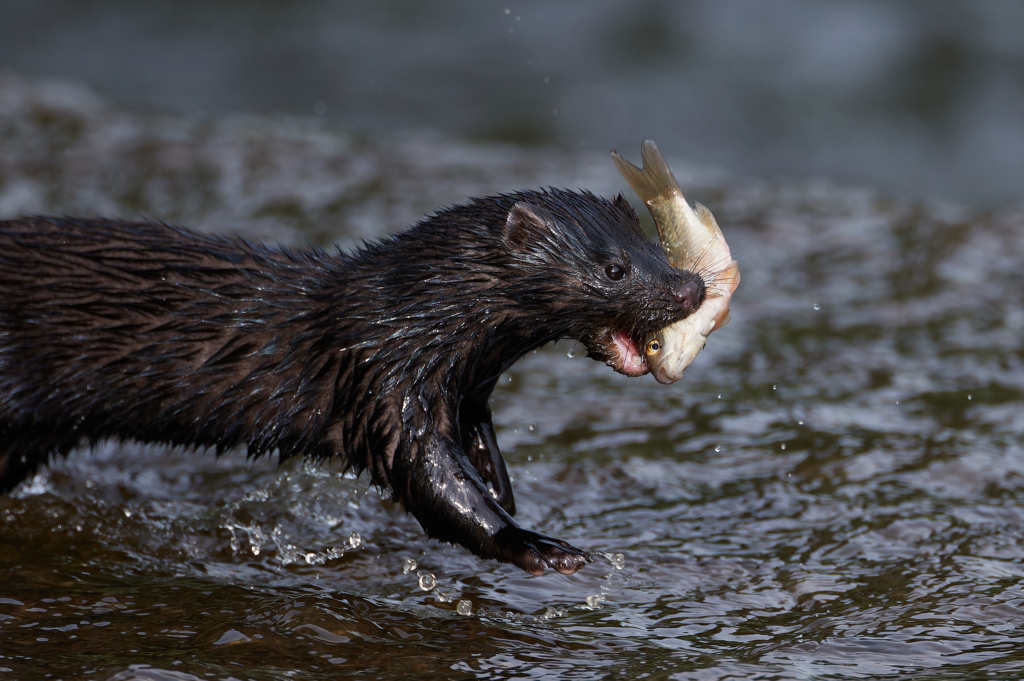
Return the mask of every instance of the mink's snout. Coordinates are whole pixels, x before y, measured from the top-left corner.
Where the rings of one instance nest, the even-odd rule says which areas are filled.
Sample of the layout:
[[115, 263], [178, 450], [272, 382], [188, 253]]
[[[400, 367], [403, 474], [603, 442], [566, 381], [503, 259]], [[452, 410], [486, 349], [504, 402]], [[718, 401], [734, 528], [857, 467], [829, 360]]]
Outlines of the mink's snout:
[[689, 312], [698, 306], [703, 299], [704, 293], [704, 288], [703, 283], [699, 280], [692, 280], [684, 283], [672, 292], [672, 298], [682, 311]]

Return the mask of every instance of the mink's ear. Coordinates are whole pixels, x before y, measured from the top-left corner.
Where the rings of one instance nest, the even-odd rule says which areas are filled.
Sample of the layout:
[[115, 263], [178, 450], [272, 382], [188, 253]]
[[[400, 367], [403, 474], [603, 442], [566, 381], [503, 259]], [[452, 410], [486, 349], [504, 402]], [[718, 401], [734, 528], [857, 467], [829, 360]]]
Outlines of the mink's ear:
[[549, 212], [537, 206], [523, 202], [517, 202], [508, 213], [504, 233], [504, 240], [510, 249], [523, 251], [530, 243], [539, 239], [543, 239], [554, 230], [554, 218]]

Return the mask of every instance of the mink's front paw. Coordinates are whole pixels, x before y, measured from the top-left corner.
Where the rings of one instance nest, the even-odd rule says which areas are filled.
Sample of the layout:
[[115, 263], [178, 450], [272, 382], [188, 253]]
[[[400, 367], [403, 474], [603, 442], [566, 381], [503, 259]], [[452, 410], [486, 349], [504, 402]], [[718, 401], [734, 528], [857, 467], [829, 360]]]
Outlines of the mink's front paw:
[[534, 575], [541, 575], [546, 568], [550, 567], [563, 574], [572, 574], [589, 562], [589, 553], [564, 541], [552, 538], [542, 534], [516, 527], [506, 527], [495, 536], [495, 543], [504, 560], [513, 564]]

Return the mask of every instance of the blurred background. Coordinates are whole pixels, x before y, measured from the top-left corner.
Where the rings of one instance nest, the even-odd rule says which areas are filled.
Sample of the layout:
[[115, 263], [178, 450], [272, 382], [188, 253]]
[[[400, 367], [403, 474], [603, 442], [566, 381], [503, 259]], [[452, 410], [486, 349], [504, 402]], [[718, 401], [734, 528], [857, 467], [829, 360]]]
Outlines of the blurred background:
[[824, 3], [807, 0], [688, 0], [497, 2], [269, 2], [37, 0], [3, 4], [0, 26], [0, 68], [29, 79], [60, 78], [84, 82], [116, 104], [194, 115], [245, 112], [320, 117], [328, 124], [380, 140], [402, 131], [436, 131], [455, 139], [580, 149], [635, 149], [641, 137], [654, 137], [667, 155], [737, 175], [769, 178], [822, 176], [900, 197], [947, 199], [983, 209], [1018, 200], [1024, 176], [1024, 4], [1010, 0], [844, 1]]

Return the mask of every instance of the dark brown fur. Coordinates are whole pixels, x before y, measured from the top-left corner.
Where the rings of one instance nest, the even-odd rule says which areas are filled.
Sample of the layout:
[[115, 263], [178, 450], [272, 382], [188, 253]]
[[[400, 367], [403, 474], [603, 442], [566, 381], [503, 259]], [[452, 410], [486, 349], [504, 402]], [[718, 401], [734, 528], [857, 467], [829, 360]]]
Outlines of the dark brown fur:
[[[703, 298], [698, 277], [672, 269], [658, 245], [645, 238], [626, 202], [553, 190], [492, 197], [447, 210], [399, 234], [351, 253], [297, 252], [201, 234], [159, 223], [41, 217], [0, 222], [0, 491], [10, 490], [54, 454], [64, 454], [81, 442], [108, 438], [228, 449], [244, 444], [252, 455], [276, 452], [281, 459], [300, 454], [323, 459], [338, 456], [391, 492], [434, 538], [463, 545], [480, 556], [513, 563], [535, 574], [550, 566], [568, 574], [587, 562], [582, 550], [517, 526], [511, 487], [492, 427], [488, 398], [499, 375], [530, 349], [560, 338], [578, 338], [598, 360], [613, 361], [612, 333], [625, 329], [638, 345], [643, 335], [686, 316]], [[614, 281], [608, 266], [624, 267], [626, 276]]]

